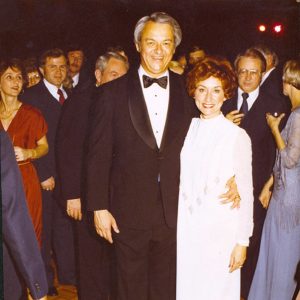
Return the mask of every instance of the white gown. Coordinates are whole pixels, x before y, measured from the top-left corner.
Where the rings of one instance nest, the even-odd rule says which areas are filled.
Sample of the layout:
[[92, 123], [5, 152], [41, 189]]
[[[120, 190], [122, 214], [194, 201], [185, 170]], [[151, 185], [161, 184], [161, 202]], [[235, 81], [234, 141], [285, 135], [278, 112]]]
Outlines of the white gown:
[[[250, 139], [244, 130], [235, 125], [221, 114], [213, 119], [193, 119], [186, 137], [181, 154], [181, 166], [177, 237], [177, 300], [240, 300], [240, 270], [229, 273], [229, 265], [231, 252], [237, 243], [248, 246], [253, 227], [253, 207], [252, 162], [251, 144]], [[231, 204], [221, 204], [218, 196], [226, 192], [226, 182], [234, 175], [241, 199], [240, 209], [230, 209]]]

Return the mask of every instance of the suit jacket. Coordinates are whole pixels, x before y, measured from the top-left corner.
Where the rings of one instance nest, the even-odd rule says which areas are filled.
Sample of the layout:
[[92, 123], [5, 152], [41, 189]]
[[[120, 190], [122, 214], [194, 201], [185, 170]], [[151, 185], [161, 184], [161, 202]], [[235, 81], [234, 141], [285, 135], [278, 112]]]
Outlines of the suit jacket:
[[[271, 175], [276, 155], [276, 145], [270, 129], [266, 121], [266, 113], [272, 113], [277, 112], [278, 114], [285, 113], [286, 115], [281, 125], [284, 126], [290, 111], [288, 103], [280, 97], [261, 92], [251, 108], [240, 124], [240, 127], [246, 130], [251, 139], [252, 145], [252, 150], [253, 160], [252, 158], [253, 175], [254, 193], [257, 195], [261, 190], [265, 182]], [[233, 110], [237, 110], [237, 94], [235, 97], [224, 102], [222, 110], [225, 115]]]
[[35, 161], [34, 161], [40, 180], [43, 181], [51, 177], [52, 176], [56, 177], [55, 147], [56, 133], [62, 108], [61, 104], [54, 98], [48, 90], [43, 81], [40, 82], [40, 83], [26, 90], [21, 97], [22, 101], [36, 107], [40, 110], [44, 117], [48, 125], [47, 139], [49, 146], [49, 150], [48, 154]]
[[15, 159], [13, 148], [10, 140], [5, 131], [0, 130], [1, 160], [1, 189], [2, 209], [3, 261], [4, 299], [9, 300], [19, 299], [22, 292], [21, 281], [24, 280], [32, 295], [33, 299], [41, 298], [47, 294], [48, 290], [47, 282], [44, 267], [31, 219], [28, 212], [21, 175]]
[[287, 97], [283, 95], [282, 73], [282, 69], [278, 67], [274, 68], [268, 76], [260, 87], [260, 91], [266, 93], [274, 95], [278, 97], [278, 96]]
[[178, 75], [170, 72], [170, 92], [168, 112], [161, 147], [158, 149], [149, 118], [137, 70], [133, 69], [123, 77], [104, 86], [99, 90], [99, 97], [91, 110], [87, 160], [87, 181], [86, 186], [87, 206], [89, 210], [109, 209], [119, 223], [132, 228], [149, 228], [151, 221], [151, 212], [155, 210], [159, 192], [161, 196], [165, 219], [168, 226], [175, 227], [177, 220], [177, 214], [179, 182], [180, 153], [186, 133], [189, 127], [191, 119], [195, 112], [194, 101], [187, 96], [182, 78]]
[[63, 200], [61, 204], [65, 206], [67, 200], [82, 197], [82, 179], [83, 159], [85, 151], [85, 142], [87, 131], [89, 111], [91, 103], [94, 98], [93, 94], [97, 92], [98, 88], [91, 81], [87, 81], [78, 89], [73, 91], [70, 97], [63, 106], [57, 133], [56, 148], [57, 171], [58, 171], [60, 199]]

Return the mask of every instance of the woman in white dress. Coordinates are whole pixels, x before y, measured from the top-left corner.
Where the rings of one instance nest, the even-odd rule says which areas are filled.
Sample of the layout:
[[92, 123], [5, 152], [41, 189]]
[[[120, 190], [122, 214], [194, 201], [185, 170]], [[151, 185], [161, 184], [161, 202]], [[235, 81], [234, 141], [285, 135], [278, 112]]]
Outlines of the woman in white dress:
[[[187, 77], [187, 85], [190, 96], [194, 97], [197, 106], [200, 111], [200, 118], [193, 118], [181, 153], [181, 166], [177, 239], [177, 300], [240, 300], [240, 270], [246, 258], [246, 251], [253, 228], [253, 207], [252, 164], [251, 142], [245, 131], [228, 120], [221, 114], [221, 107], [226, 98], [231, 97], [236, 87], [236, 79], [230, 63], [226, 60], [214, 57], [207, 57], [194, 67]], [[219, 196], [226, 191], [226, 182], [234, 175], [241, 200], [239, 209], [232, 209], [230, 203], [222, 204]]]

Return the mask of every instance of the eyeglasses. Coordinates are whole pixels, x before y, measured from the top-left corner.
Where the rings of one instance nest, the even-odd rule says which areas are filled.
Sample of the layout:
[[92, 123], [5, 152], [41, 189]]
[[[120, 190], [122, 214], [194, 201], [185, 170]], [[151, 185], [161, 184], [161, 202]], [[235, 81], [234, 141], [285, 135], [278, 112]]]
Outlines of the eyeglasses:
[[252, 77], [256, 77], [260, 75], [261, 73], [261, 72], [255, 69], [247, 70], [249, 69], [242, 69], [238, 70], [238, 76], [243, 77], [245, 77], [249, 75]]

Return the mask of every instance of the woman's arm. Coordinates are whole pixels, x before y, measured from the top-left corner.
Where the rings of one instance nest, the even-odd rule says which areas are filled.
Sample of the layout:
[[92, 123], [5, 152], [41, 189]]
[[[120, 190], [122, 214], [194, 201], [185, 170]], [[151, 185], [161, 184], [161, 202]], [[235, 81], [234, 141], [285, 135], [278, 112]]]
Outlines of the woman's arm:
[[39, 140], [37, 142], [37, 147], [33, 149], [26, 149], [19, 147], [14, 147], [14, 150], [17, 162], [18, 161], [23, 161], [29, 159], [37, 159], [47, 154], [48, 152], [48, 144], [46, 136], [44, 136]]
[[274, 179], [272, 174], [265, 184], [259, 196], [259, 199], [264, 208], [267, 208], [269, 204], [269, 203], [272, 193], [271, 189], [273, 185]]

